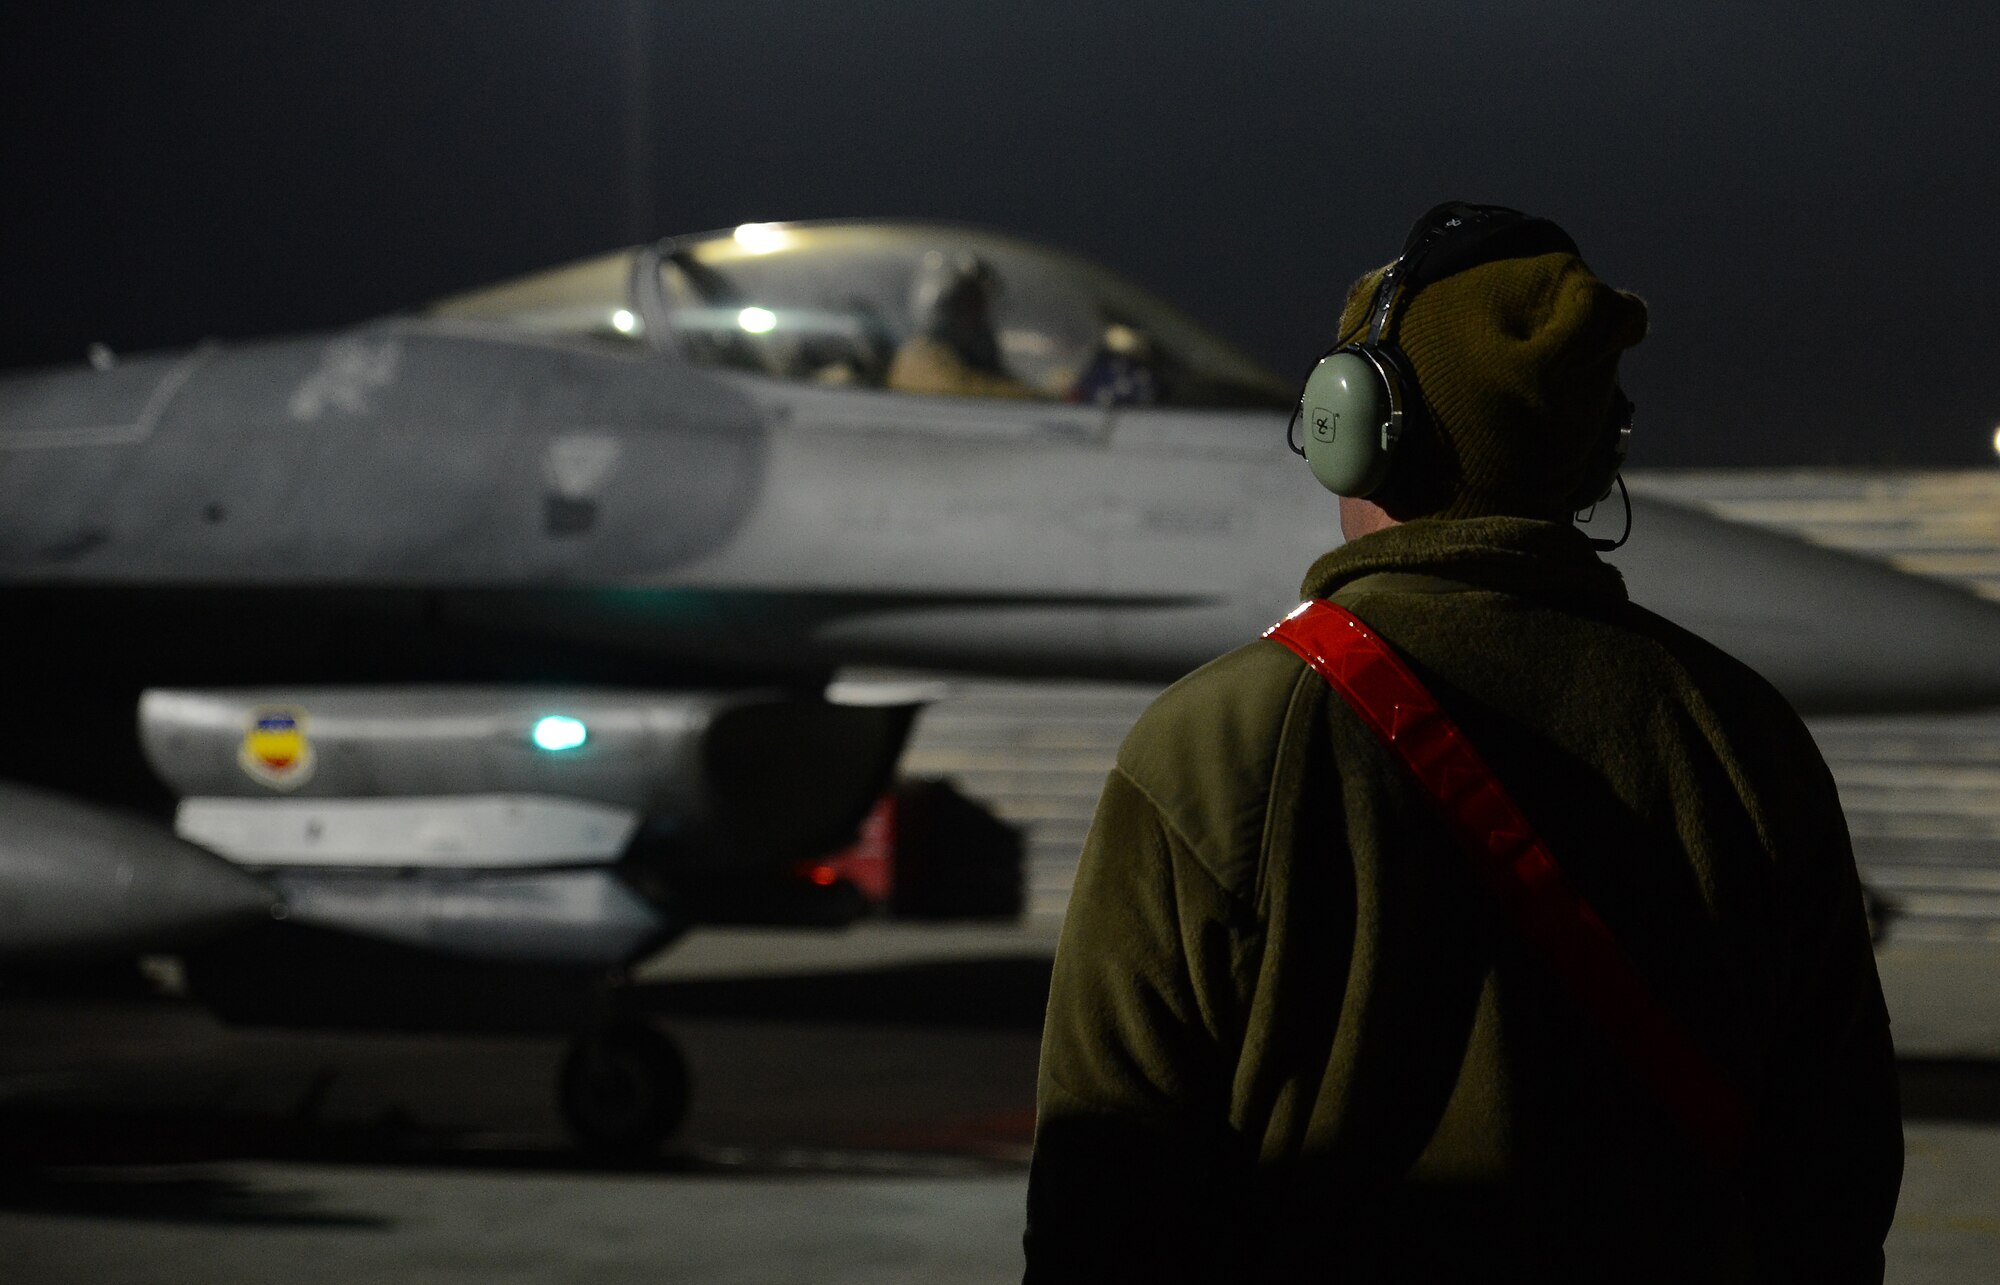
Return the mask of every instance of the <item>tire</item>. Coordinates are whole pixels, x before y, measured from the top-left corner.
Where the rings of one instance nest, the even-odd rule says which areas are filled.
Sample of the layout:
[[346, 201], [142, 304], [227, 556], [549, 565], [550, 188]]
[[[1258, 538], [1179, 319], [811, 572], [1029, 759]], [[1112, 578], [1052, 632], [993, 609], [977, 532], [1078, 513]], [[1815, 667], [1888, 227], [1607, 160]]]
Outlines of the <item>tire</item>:
[[654, 1155], [683, 1122], [690, 1098], [688, 1065], [672, 1039], [642, 1023], [622, 1022], [590, 1032], [572, 1046], [563, 1063], [559, 1083], [560, 1108], [573, 1138], [586, 1150], [611, 1157], [634, 1159]]

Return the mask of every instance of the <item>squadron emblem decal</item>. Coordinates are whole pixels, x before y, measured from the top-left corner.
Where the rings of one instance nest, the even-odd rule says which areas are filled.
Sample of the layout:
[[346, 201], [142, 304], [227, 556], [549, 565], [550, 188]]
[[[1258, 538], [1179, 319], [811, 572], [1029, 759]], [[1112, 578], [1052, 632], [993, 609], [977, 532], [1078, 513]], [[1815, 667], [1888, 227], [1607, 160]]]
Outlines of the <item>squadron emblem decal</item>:
[[260, 708], [253, 712], [239, 751], [239, 765], [253, 778], [275, 789], [287, 790], [299, 787], [312, 776], [315, 753], [306, 735], [306, 718], [303, 710], [291, 708]]

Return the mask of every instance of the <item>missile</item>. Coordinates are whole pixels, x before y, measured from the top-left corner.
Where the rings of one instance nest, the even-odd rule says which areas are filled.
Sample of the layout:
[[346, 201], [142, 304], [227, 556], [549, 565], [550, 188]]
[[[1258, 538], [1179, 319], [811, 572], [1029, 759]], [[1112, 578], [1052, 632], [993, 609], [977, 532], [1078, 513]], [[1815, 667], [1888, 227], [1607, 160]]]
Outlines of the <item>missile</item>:
[[60, 963], [179, 950], [280, 912], [276, 893], [244, 870], [144, 819], [29, 787], [0, 782], [0, 964]]

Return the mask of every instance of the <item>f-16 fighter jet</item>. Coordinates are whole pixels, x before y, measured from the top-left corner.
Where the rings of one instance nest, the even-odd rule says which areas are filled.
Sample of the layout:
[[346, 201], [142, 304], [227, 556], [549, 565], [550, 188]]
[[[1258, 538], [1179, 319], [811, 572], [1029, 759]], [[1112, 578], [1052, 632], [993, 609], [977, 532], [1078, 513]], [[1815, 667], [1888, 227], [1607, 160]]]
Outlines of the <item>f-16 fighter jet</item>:
[[[1293, 605], [1302, 570], [1340, 539], [1335, 506], [1285, 446], [1297, 390], [1173, 308], [1098, 266], [1007, 236], [942, 224], [756, 224], [607, 254], [338, 332], [116, 359], [0, 380], [0, 575], [11, 661], [0, 784], [0, 959], [186, 951], [194, 993], [240, 1019], [478, 1023], [523, 1012], [545, 987], [581, 1032], [564, 1079], [564, 1103], [580, 1135], [606, 1145], [653, 1146], [681, 1116], [686, 1083], [671, 1045], [620, 1014], [598, 983], [675, 938], [727, 889], [775, 890], [787, 871], [845, 842], [889, 781], [917, 703], [909, 693], [828, 685], [844, 665], [1169, 679], [1254, 636]], [[1948, 708], [2000, 701], [2000, 605], [1871, 562], [1641, 498], [1618, 564], [1635, 598], [1754, 664], [1806, 711]], [[420, 973], [442, 1001], [419, 1012]]]

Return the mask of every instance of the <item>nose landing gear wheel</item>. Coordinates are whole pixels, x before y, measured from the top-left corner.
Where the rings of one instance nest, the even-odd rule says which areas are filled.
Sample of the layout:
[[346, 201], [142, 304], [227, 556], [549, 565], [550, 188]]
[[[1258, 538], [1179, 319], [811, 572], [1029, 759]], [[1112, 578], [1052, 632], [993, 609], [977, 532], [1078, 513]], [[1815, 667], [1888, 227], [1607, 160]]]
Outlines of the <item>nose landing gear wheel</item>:
[[571, 1134], [585, 1149], [608, 1156], [636, 1158], [654, 1154], [683, 1121], [691, 1094], [687, 1065], [675, 1043], [663, 1034], [639, 1022], [620, 1022], [588, 1032], [572, 1046], [563, 1063], [559, 1085], [561, 1108]]

